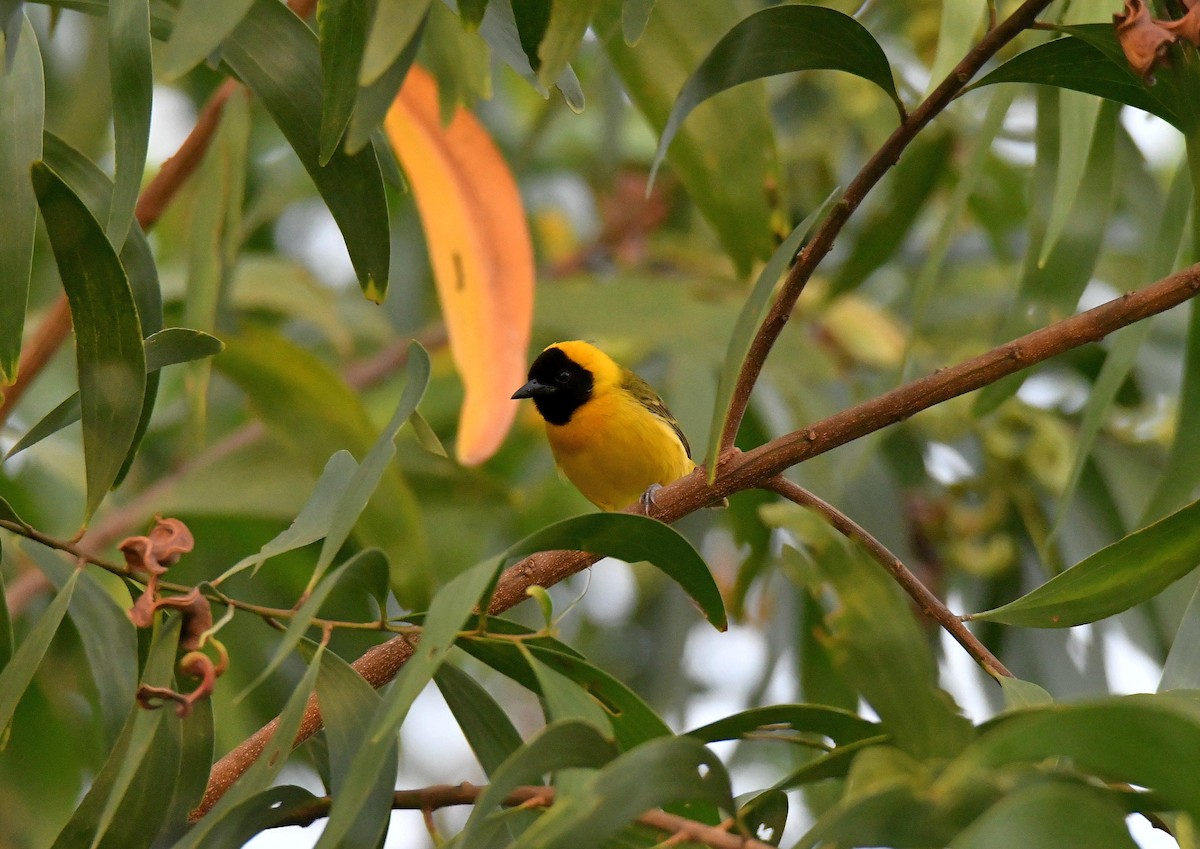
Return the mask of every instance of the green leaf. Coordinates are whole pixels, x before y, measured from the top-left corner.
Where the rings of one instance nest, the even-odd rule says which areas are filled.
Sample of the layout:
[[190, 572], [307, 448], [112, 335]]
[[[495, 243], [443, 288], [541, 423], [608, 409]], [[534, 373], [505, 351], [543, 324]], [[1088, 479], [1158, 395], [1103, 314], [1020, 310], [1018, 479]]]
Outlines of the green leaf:
[[[84, 846], [106, 849], [142, 849], [151, 845], [166, 814], [163, 795], [174, 787], [180, 766], [180, 721], [169, 708], [147, 710], [134, 706], [111, 752], [69, 821], [56, 838], [52, 849], [77, 849]], [[182, 617], [172, 614], [156, 627], [141, 680], [151, 686], [170, 686]]]
[[538, 78], [543, 86], [548, 87], [558, 79], [578, 50], [596, 10], [604, 0], [579, 0], [569, 3], [556, 2], [552, 5], [547, 26], [536, 52], [541, 64], [537, 68]]
[[[1093, 774], [1108, 782], [1125, 782], [1154, 790], [1166, 804], [1163, 809], [1177, 809], [1196, 819], [1200, 814], [1200, 789], [1187, 758], [1163, 757], [1163, 745], [1176, 752], [1188, 752], [1200, 747], [1200, 711], [1191, 703], [1161, 695], [1137, 695], [1023, 711], [1001, 717], [944, 770], [937, 783], [950, 799], [961, 788], [973, 786], [980, 775], [994, 775], [1002, 767], [1062, 757], [1071, 759], [1073, 769]], [[1153, 746], [1148, 741], [1161, 741]]]
[[481, 24], [488, 6], [488, 0], [460, 0], [457, 5], [463, 28], [468, 31], [476, 31]]
[[247, 84], [268, 110], [316, 185], [340, 229], [366, 298], [382, 302], [387, 290], [390, 249], [389, 221], [381, 171], [373, 150], [363, 150], [352, 156], [336, 151], [323, 167], [320, 162], [320, 134], [323, 88], [318, 39], [290, 10], [275, 0], [257, 0], [224, 44], [223, 61]]
[[1161, 692], [1180, 689], [1200, 689], [1200, 584], [1193, 593], [1180, 621], [1169, 652], [1166, 658], [1157, 691]]
[[655, 4], [656, 0], [623, 0], [621, 17], [623, 38], [630, 47], [637, 45], [644, 33]]
[[76, 355], [82, 410], [84, 452], [87, 483], [86, 523], [116, 480], [138, 432], [146, 380], [145, 359], [137, 307], [122, 265], [95, 218], [62, 179], [42, 162], [32, 168], [35, 190], [70, 305], [76, 340]]
[[517, 786], [539, 783], [543, 775], [568, 768], [598, 767], [610, 762], [617, 754], [616, 746], [591, 724], [575, 720], [565, 720], [549, 724], [531, 738], [502, 763], [492, 776], [489, 785], [479, 797], [463, 830], [457, 838], [459, 845], [464, 847], [483, 846], [505, 822], [494, 813], [505, 797]]
[[217, 51], [221, 44], [237, 26], [253, 4], [254, 0], [182, 0], [175, 16], [174, 25], [157, 67], [160, 74], [168, 80], [178, 78]]
[[36, 199], [28, 176], [30, 165], [41, 158], [45, 92], [42, 62], [36, 34], [18, 5], [7, 28], [23, 33], [15, 45], [7, 41], [12, 60], [0, 69], [0, 137], [0, 182], [6, 187], [4, 203], [0, 207], [0, 273], [0, 387], [16, 379], [29, 288], [37, 211]]
[[389, 423], [380, 434], [352, 476], [333, 513], [317, 564], [309, 583], [311, 589], [330, 565], [361, 515], [391, 464], [396, 452], [395, 438], [399, 430], [417, 408], [428, 384], [430, 375], [430, 362], [428, 354], [420, 344], [414, 341], [409, 345], [404, 390]]
[[535, 72], [539, 71], [541, 62], [539, 55], [539, 48], [548, 28], [552, 10], [552, 0], [523, 0], [512, 5], [516, 27], [522, 49], [528, 59], [531, 69]]
[[871, 747], [888, 743], [888, 739], [884, 734], [837, 747], [830, 751], [813, 759], [776, 782], [774, 789], [785, 790], [794, 789], [806, 784], [831, 778], [841, 778], [846, 776], [854, 759], [862, 751]]
[[[736, 97], [717, 98], [701, 105], [677, 133], [667, 157], [692, 200], [715, 229], [740, 275], [748, 274], [755, 261], [768, 257], [774, 248], [773, 207], [763, 187], [779, 183], [773, 128], [762, 83], [755, 83]], [[725, 0], [705, 0], [657, 5], [636, 50], [627, 46], [623, 37], [620, 7], [616, 0], [610, 0], [599, 9], [592, 24], [630, 98], [655, 132], [661, 132], [667, 123], [675, 97], [689, 75], [701, 61], [715, 33], [728, 31], [737, 21], [733, 5]]]
[[543, 709], [547, 722], [570, 719], [576, 719], [589, 723], [608, 739], [613, 737], [613, 728], [606, 711], [582, 686], [538, 660], [530, 651], [526, 650], [526, 659], [537, 680]]
[[[145, 359], [148, 376], [167, 366], [213, 356], [221, 352], [225, 346], [220, 340], [204, 332], [185, 328], [166, 328], [144, 339]], [[5, 456], [6, 460], [79, 420], [82, 408], [77, 390], [47, 414], [19, 439]]]
[[882, 49], [868, 30], [851, 17], [835, 10], [817, 6], [781, 5], [753, 13], [727, 32], [690, 75], [680, 91], [661, 135], [651, 172], [652, 179], [683, 122], [698, 105], [716, 94], [743, 83], [787, 72], [822, 69], [845, 71], [869, 81], [880, 87], [896, 105], [903, 120], [905, 111], [896, 89], [888, 60]]
[[365, 88], [380, 80], [396, 63], [401, 54], [409, 47], [425, 19], [431, 0], [378, 0], [373, 21], [363, 52], [358, 81], [359, 86]]
[[[301, 681], [289, 697], [279, 716], [275, 731], [263, 750], [251, 766], [172, 849], [197, 849], [201, 847], [237, 845], [216, 839], [235, 824], [254, 825], [256, 831], [262, 829], [264, 824], [259, 803], [261, 791], [267, 790], [285, 764], [300, 726], [309, 697], [314, 691], [324, 649], [324, 645], [318, 646]], [[248, 821], [242, 818], [246, 809], [243, 804], [258, 813], [258, 819]]]
[[706, 564], [687, 540], [671, 527], [643, 516], [621, 513], [594, 513], [579, 516], [553, 524], [533, 534], [509, 550], [509, 557], [559, 549], [583, 551], [598, 555], [615, 557], [630, 563], [642, 561], [650, 562], [683, 588], [711, 624], [720, 630], [727, 629], [726, 615], [720, 592]]
[[317, 13], [324, 92], [321, 121], [319, 162], [323, 166], [329, 161], [345, 133], [353, 111], [358, 91], [358, 78], [372, 12], [376, 4], [370, 0], [321, 0], [317, 7]]
[[484, 608], [498, 577], [502, 558], [492, 558], [460, 573], [434, 595], [419, 642], [411, 657], [401, 670], [370, 721], [361, 731], [363, 742], [349, 765], [347, 782], [333, 803], [327, 825], [317, 845], [321, 849], [339, 846], [352, 829], [372, 794], [378, 775], [392, 763], [390, 774], [394, 776], [394, 763], [388, 761], [396, 733], [416, 698], [432, 678], [453, 646], [458, 634], [477, 604]]
[[568, 849], [584, 845], [600, 845], [647, 810], [683, 802], [709, 802], [731, 813], [734, 809], [728, 774], [720, 760], [700, 742], [688, 737], [665, 737], [649, 741], [621, 755], [595, 774], [575, 793], [560, 793], [551, 808], [522, 834], [521, 845], [530, 849]]
[[794, 731], [824, 735], [840, 745], [878, 736], [880, 726], [846, 710], [822, 705], [795, 704], [768, 706], [746, 710], [689, 731], [687, 735], [708, 742], [732, 740], [757, 731], [764, 726], [786, 726]]
[[[13, 655], [15, 642], [10, 615], [7, 603], [0, 605], [0, 672], [8, 665]], [[5, 592], [3, 574], [0, 572], [0, 597], [4, 597]], [[0, 545], [0, 553], [2, 553], [2, 545]]]
[[[68, 614], [79, 633], [90, 673], [97, 689], [100, 711], [104, 724], [107, 742], [112, 743], [119, 735], [134, 701], [137, 681], [138, 652], [136, 631], [124, 610], [92, 575], [84, 573], [78, 578], [68, 610]], [[22, 550], [34, 560], [38, 567], [60, 591], [77, 572], [55, 551], [33, 543], [22, 545]]]
[[[325, 737], [328, 748], [331, 779], [330, 793], [336, 798], [348, 780], [350, 769], [362, 739], [361, 731], [369, 722], [380, 701], [379, 695], [350, 665], [336, 655], [327, 652], [323, 655], [316, 688], [325, 728]], [[352, 826], [342, 844], [347, 847], [369, 847], [378, 845], [388, 821], [395, 782], [395, 775], [384, 770], [379, 773], [376, 785], [363, 806], [363, 813]], [[398, 743], [393, 737], [390, 751], [385, 756], [385, 763], [396, 765], [398, 758]]]
[[[270, 787], [227, 809], [219, 820], [206, 827], [207, 839], [204, 844], [189, 843], [185, 846], [224, 847], [239, 847], [249, 842], [251, 838], [267, 829], [271, 824], [286, 821], [290, 815], [309, 806], [317, 799], [312, 792], [290, 784]], [[190, 838], [186, 837], [171, 849], [184, 849], [185, 843]], [[207, 823], [211, 816], [201, 821]]]
[[[156, 846], [172, 845], [184, 836], [190, 826], [189, 815], [200, 802], [206, 789], [214, 754], [214, 728], [212, 703], [210, 699], [203, 699], [194, 703], [188, 716], [181, 720], [179, 772], [174, 785], [174, 792], [164, 818], [163, 828], [155, 842]], [[154, 796], [160, 805], [162, 799]]]
[[782, 838], [789, 811], [789, 801], [787, 795], [781, 791], [772, 789], [760, 793], [739, 809], [736, 818], [746, 832], [769, 844], [777, 846]]
[[[274, 437], [305, 463], [315, 477], [336, 450], [345, 448], [364, 458], [379, 439], [379, 430], [367, 414], [360, 399], [320, 358], [273, 332], [248, 328], [241, 336], [227, 340], [228, 348], [214, 364], [248, 394], [249, 400]], [[392, 585], [400, 604], [410, 607], [422, 604], [429, 590], [424, 533], [416, 500], [397, 466], [391, 463], [355, 529], [358, 543], [383, 549], [393, 566]], [[364, 475], [359, 482], [364, 489], [369, 481]], [[388, 447], [380, 444], [377, 455]], [[295, 427], [302, 420], [304, 428]]]
[[123, 245], [132, 222], [144, 171], [148, 146], [153, 94], [149, 0], [108, 0], [108, 56], [115, 139], [115, 181], [112, 201], [105, 230], [112, 245], [119, 251]]
[[936, 54], [930, 69], [930, 76], [926, 89], [926, 95], [937, 87], [972, 48], [985, 20], [986, 6], [979, 4], [943, 3], [941, 7], [941, 13]]
[[1153, 597], [1180, 578], [1193, 570], [1200, 561], [1200, 503], [1199, 499], [1168, 517], [1128, 535], [1085, 559], [1019, 599], [992, 610], [970, 615], [970, 619], [1001, 622], [1025, 627], [1058, 628], [1093, 622], [1119, 613]]
[[447, 663], [440, 667], [434, 677], [434, 681], [451, 711], [458, 725], [484, 771], [489, 777], [494, 775], [504, 761], [522, 745], [522, 740], [506, 711], [481, 684], [455, 665]]
[[418, 410], [414, 410], [408, 421], [413, 433], [421, 447], [433, 455], [444, 458], [449, 457], [445, 448], [431, 426]]
[[10, 723], [22, 696], [30, 683], [65, 615], [78, 579], [79, 571], [77, 570], [63, 586], [0, 672], [0, 748], [7, 737]]
[[721, 436], [728, 420], [729, 410], [738, 376], [749, 353], [751, 344], [771, 301], [771, 297], [780, 278], [792, 262], [797, 252], [815, 225], [824, 218], [839, 190], [835, 188], [821, 205], [812, 211], [775, 250], [761, 271], [739, 314], [729, 341], [720, 374], [704, 463], [710, 485], [715, 479]]
[[214, 583], [222, 582], [247, 568], [253, 568], [256, 572], [267, 559], [308, 545], [322, 538], [328, 533], [335, 509], [350, 482], [358, 465], [348, 451], [341, 450], [332, 455], [317, 481], [308, 499], [289, 527], [261, 547], [257, 553], [243, 558], [223, 573]]
[[1005, 711], [1031, 707], [1038, 707], [1054, 703], [1048, 692], [1037, 684], [1017, 678], [1005, 676], [999, 676], [997, 680], [1004, 694]]
[[[425, 30], [428, 13], [426, 9], [426, 14], [421, 18], [415, 31], [391, 65], [374, 81], [358, 88], [353, 110], [345, 136], [344, 147], [348, 153], [355, 154], [371, 141], [373, 134], [377, 132], [396, 97], [417, 55]], [[381, 162], [390, 161], [391, 151], [376, 151]], [[381, 144], [386, 147], [387, 143], [385, 139]]]
[[1157, 85], [1147, 88], [1130, 69], [1116, 40], [1114, 28], [1106, 23], [1067, 28], [1073, 35], [1045, 43], [1019, 54], [968, 87], [967, 91], [988, 85], [1007, 82], [1032, 83], [1083, 92], [1141, 109], [1157, 116], [1177, 127], [1181, 126], [1178, 110], [1179, 93], [1166, 75]]
[[[1142, 513], [1141, 522], [1145, 523], [1157, 519], [1185, 502], [1193, 496], [1200, 477], [1200, 452], [1193, 451], [1188, 436], [1194, 432], [1200, 419], [1200, 307], [1193, 300], [1188, 306], [1189, 314], [1186, 345], [1183, 354], [1183, 379], [1177, 402], [1178, 408], [1174, 425], [1174, 437], [1163, 466], [1163, 470]], [[1192, 248], [1200, 256], [1200, 245]], [[1192, 214], [1196, 215], [1194, 199]]]
[[1101, 790], [1061, 781], [1046, 781], [1017, 789], [999, 801], [951, 841], [950, 849], [1007, 849], [1018, 845], [1026, 849], [1060, 849], [1067, 846], [1087, 847], [1091, 849], [1135, 849], [1138, 845], [1131, 838], [1125, 825], [1126, 812]]
[[343, 577], [352, 570], [366, 570], [386, 579], [388, 564], [386, 556], [377, 549], [366, 549], [353, 556], [318, 583], [297, 611], [293, 614], [283, 635], [277, 644], [270, 658], [251, 682], [237, 698], [238, 703], [268, 678], [300, 643], [310, 625], [329, 595]]

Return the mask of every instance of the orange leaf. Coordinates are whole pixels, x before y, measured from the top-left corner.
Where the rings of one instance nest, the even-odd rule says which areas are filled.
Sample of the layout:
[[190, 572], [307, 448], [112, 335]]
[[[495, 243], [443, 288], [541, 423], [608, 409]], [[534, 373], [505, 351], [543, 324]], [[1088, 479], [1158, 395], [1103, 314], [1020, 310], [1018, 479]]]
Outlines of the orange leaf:
[[496, 451], [512, 423], [517, 407], [509, 396], [524, 380], [532, 320], [534, 267], [530, 234], [516, 182], [490, 136], [473, 114], [459, 106], [448, 126], [441, 125], [436, 81], [415, 65], [387, 114], [384, 128], [411, 185], [425, 233], [452, 354], [466, 391], [460, 416], [456, 452], [463, 465], [480, 464]]

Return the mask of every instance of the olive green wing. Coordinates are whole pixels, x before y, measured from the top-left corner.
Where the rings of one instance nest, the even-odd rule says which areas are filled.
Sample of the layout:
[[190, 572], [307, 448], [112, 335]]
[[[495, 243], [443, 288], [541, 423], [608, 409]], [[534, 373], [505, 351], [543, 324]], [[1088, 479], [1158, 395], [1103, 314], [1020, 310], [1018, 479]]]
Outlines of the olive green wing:
[[627, 391], [644, 407], [655, 416], [669, 425], [678, 437], [683, 446], [688, 457], [691, 458], [690, 446], [677, 421], [663, 402], [661, 398], [647, 382], [633, 372], [627, 369], [622, 369], [621, 388]]

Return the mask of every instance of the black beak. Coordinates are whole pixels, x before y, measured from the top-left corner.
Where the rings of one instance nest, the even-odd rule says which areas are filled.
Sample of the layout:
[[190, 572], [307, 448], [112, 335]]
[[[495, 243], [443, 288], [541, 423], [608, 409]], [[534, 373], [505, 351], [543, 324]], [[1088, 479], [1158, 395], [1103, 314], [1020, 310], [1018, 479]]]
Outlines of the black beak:
[[511, 395], [512, 399], [526, 399], [549, 394], [556, 391], [556, 386], [543, 384], [536, 380], [531, 380]]

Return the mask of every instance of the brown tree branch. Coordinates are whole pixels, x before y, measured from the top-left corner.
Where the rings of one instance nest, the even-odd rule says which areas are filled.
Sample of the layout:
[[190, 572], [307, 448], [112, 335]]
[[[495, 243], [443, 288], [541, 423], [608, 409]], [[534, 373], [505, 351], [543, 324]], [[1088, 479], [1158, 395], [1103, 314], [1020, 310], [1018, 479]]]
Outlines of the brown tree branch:
[[[723, 455], [713, 487], [707, 487], [702, 469], [657, 491], [650, 515], [669, 523], [742, 490], [759, 487], [793, 465], [905, 419], [922, 410], [977, 389], [1067, 351], [1098, 340], [1120, 328], [1175, 307], [1200, 293], [1200, 264], [1141, 289], [1021, 337], [965, 362], [943, 369], [797, 431], [789, 433], [748, 452], [731, 451]], [[575, 552], [545, 552], [523, 559], [503, 572], [489, 612], [501, 613], [527, 598], [524, 590], [533, 585], [550, 586], [596, 562], [596, 556]], [[214, 764], [203, 801], [192, 814], [199, 816], [209, 809], [260, 753], [275, 727], [273, 721]], [[403, 636], [371, 648], [352, 665], [376, 688], [391, 680], [411, 654], [411, 645]], [[314, 698], [307, 707], [300, 742], [321, 726]]]
[[1036, 16], [1050, 4], [1051, 0], [1026, 0], [1014, 13], [1002, 22], [991, 27], [983, 38], [928, 97], [910, 112], [893, 133], [866, 163], [846, 188], [840, 201], [832, 208], [811, 239], [801, 251], [755, 336], [738, 376], [720, 443], [722, 452], [733, 446], [753, 390], [769, 352], [786, 324], [802, 291], [820, 263], [832, 248], [838, 234], [869, 192], [898, 161], [903, 152], [922, 129], [952, 101], [990, 58], [1005, 45], [1035, 22]]
[[761, 488], [774, 492], [798, 505], [812, 509], [819, 514], [838, 532], [862, 545], [871, 557], [883, 567], [912, 599], [924, 614], [948, 632], [986, 672], [994, 677], [1013, 677], [1012, 673], [970, 631], [959, 617], [952, 613], [938, 597], [932, 592], [888, 549], [865, 529], [835, 507], [781, 475], [777, 475], [764, 482]]
[[[638, 823], [666, 833], [676, 842], [685, 841], [706, 845], [715, 849], [775, 849], [771, 845], [753, 838], [732, 833], [720, 827], [712, 826], [659, 810], [651, 810], [636, 818]], [[457, 785], [437, 785], [411, 790], [396, 790], [391, 807], [396, 810], [417, 810], [427, 812], [448, 807], [474, 804], [486, 788], [465, 782]], [[329, 815], [333, 799], [323, 796], [295, 809], [273, 823], [271, 827], [306, 826]], [[518, 786], [500, 803], [506, 807], [549, 807], [555, 801], [555, 790], [551, 786]]]

